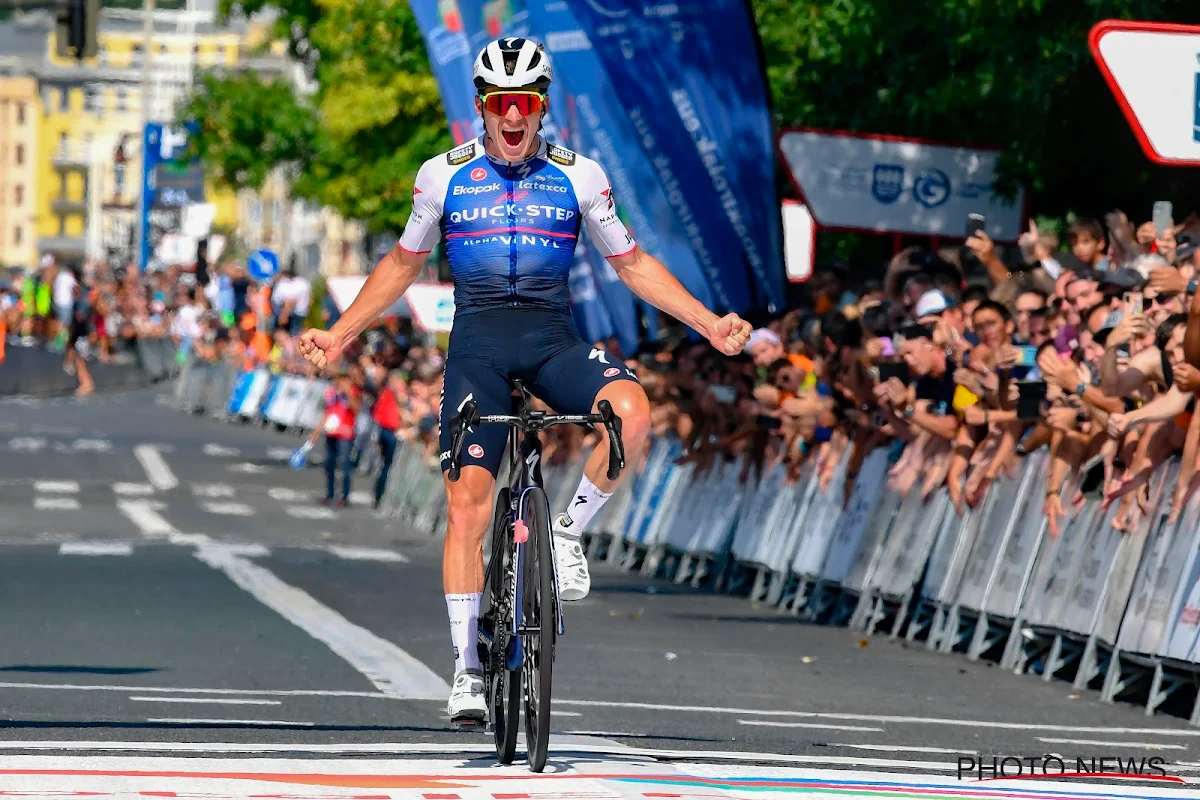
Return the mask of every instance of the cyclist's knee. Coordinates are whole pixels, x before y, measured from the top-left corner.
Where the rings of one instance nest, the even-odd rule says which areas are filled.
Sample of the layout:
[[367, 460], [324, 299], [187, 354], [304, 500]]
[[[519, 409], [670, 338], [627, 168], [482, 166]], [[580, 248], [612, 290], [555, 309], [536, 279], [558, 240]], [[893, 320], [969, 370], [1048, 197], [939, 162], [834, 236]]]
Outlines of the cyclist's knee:
[[455, 482], [446, 481], [448, 507], [447, 536], [476, 538], [482, 535], [491, 516], [495, 479], [484, 467], [467, 466], [462, 468], [459, 480]]
[[630, 381], [616, 381], [606, 386], [597, 397], [597, 401], [606, 399], [611, 403], [614, 413], [622, 419], [622, 438], [627, 454], [639, 448], [648, 435], [650, 424], [650, 409], [648, 399], [640, 384]]

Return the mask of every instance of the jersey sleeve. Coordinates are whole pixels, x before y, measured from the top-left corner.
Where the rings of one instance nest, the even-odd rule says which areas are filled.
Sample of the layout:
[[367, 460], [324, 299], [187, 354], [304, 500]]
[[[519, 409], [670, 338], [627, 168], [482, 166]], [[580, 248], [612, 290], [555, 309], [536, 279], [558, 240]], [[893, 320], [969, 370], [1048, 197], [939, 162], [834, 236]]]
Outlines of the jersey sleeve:
[[616, 204], [610, 182], [599, 164], [592, 162], [589, 169], [583, 170], [577, 191], [580, 208], [592, 244], [607, 258], [623, 256], [633, 252], [637, 246], [633, 238], [617, 215]]
[[439, 240], [441, 233], [440, 223], [442, 215], [444, 196], [443, 181], [438, 179], [436, 165], [431, 161], [426, 161], [418, 172], [414, 184], [412, 207], [409, 219], [399, 240], [399, 246], [405, 251], [416, 254], [428, 253]]

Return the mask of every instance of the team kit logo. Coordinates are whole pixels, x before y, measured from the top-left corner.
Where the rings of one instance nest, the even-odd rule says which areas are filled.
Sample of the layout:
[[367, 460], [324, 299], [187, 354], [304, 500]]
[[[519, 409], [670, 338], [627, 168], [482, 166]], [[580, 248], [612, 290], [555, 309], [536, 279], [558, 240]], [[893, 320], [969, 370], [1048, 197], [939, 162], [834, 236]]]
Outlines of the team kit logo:
[[486, 170], [481, 167], [475, 167], [470, 174], [471, 179], [475, 181], [480, 181], [486, 178], [487, 174]]

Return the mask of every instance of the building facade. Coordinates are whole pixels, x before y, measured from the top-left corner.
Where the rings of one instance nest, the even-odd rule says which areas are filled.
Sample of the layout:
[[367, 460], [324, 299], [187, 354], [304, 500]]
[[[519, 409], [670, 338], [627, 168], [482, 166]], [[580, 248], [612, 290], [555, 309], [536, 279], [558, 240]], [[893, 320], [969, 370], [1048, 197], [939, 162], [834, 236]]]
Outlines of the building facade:
[[36, 262], [38, 255], [36, 243], [36, 202], [35, 198], [37, 166], [39, 162], [39, 122], [41, 115], [37, 81], [33, 77], [0, 75], [0, 266], [30, 266]]

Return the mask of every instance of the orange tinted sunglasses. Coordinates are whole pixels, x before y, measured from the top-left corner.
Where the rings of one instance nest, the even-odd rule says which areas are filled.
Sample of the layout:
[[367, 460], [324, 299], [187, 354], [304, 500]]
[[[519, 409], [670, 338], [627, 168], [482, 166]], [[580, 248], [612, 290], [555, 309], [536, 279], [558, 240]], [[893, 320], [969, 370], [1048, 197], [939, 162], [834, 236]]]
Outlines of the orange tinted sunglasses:
[[485, 109], [491, 113], [503, 116], [511, 106], [515, 105], [522, 116], [527, 116], [538, 113], [545, 107], [546, 95], [535, 91], [495, 91], [480, 96]]

